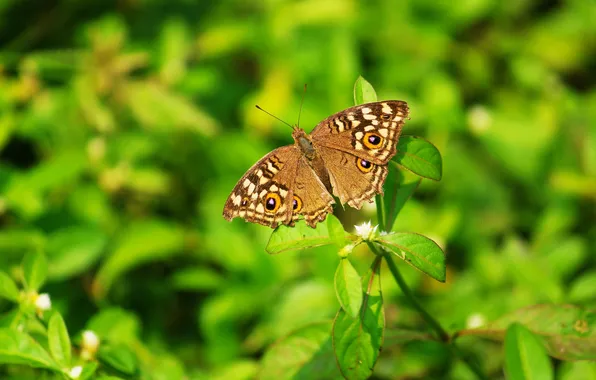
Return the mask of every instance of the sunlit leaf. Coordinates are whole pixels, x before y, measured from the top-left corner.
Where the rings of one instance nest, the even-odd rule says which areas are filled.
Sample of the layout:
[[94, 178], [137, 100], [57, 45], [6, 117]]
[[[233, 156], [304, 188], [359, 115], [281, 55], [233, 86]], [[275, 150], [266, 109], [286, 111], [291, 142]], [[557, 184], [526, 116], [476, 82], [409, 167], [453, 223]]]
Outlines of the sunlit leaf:
[[359, 314], [362, 303], [363, 295], [361, 281], [360, 277], [355, 269], [347, 258], [340, 259], [340, 261], [336, 270], [334, 280], [336, 294], [341, 306], [346, 313], [353, 318], [357, 318]]
[[371, 375], [379, 354], [383, 340], [383, 333], [385, 325], [385, 318], [381, 293], [379, 272], [380, 256], [375, 261], [372, 269], [362, 278], [364, 291], [362, 306], [358, 318], [352, 318], [341, 308], [337, 314], [333, 326], [333, 345], [338, 364], [343, 375], [347, 379], [366, 379]]
[[128, 375], [134, 374], [137, 369], [137, 360], [133, 352], [125, 345], [119, 345], [105, 344], [100, 346], [98, 357], [100, 361], [121, 372]]
[[[333, 244], [337, 241], [337, 234], [333, 239], [330, 235], [328, 226], [330, 222], [321, 222], [317, 224], [315, 230], [302, 221], [298, 221], [294, 227], [289, 227], [282, 224], [274, 230], [266, 247], [266, 251], [271, 254], [275, 254], [287, 251], [296, 250]], [[342, 224], [336, 220], [331, 224], [334, 226]], [[326, 218], [336, 218], [331, 213]]]
[[264, 380], [269, 379], [273, 380], [286, 379], [319, 379], [324, 380], [341, 378], [333, 353], [332, 343], [330, 334], [332, 326], [331, 322], [322, 322], [305, 326], [294, 331], [279, 340], [269, 348], [262, 361], [261, 368], [258, 378]]
[[517, 380], [529, 380], [533, 379], [540, 380], [546, 380], [553, 379], [553, 368], [544, 348], [538, 339], [522, 325], [518, 323], [513, 323], [507, 330], [505, 340], [505, 370], [508, 379]]
[[358, 105], [366, 103], [375, 102], [377, 101], [377, 96], [375, 91], [372, 85], [361, 76], [359, 76], [355, 83], [354, 88], [354, 101], [355, 105]]
[[28, 290], [33, 291], [38, 291], [45, 282], [47, 274], [48, 266], [45, 256], [39, 252], [33, 252], [26, 255], [23, 260], [23, 269], [25, 284]]
[[39, 368], [44, 368], [58, 370], [59, 366], [50, 356], [45, 349], [30, 336], [26, 333], [6, 328], [0, 328], [0, 363], [7, 364], [21, 364]]
[[4, 298], [16, 302], [19, 296], [19, 291], [16, 284], [13, 279], [9, 277], [6, 273], [0, 271], [0, 298]]
[[384, 230], [391, 231], [398, 215], [406, 202], [418, 187], [422, 179], [408, 171], [400, 170], [395, 162], [390, 161], [389, 170], [384, 185], [383, 205], [386, 224]]
[[140, 323], [137, 317], [133, 314], [118, 308], [107, 308], [96, 314], [88, 321], [86, 329], [94, 332], [103, 340], [108, 340], [117, 343], [129, 343], [135, 340], [138, 336], [140, 328]]
[[398, 233], [392, 232], [378, 237], [377, 242], [403, 260], [412, 266], [425, 273], [439, 281], [444, 282], [446, 277], [446, 272], [445, 255], [441, 248], [433, 241], [425, 236], [413, 233]]
[[49, 260], [49, 271], [48, 275], [54, 280], [63, 279], [78, 274], [87, 269], [97, 261], [107, 243], [107, 238], [105, 234], [96, 228], [85, 226], [67, 227], [50, 235], [48, 243], [47, 250]]
[[48, 326], [48, 340], [50, 352], [52, 356], [61, 367], [67, 367], [70, 365], [71, 357], [71, 349], [70, 338], [64, 321], [60, 313], [54, 312], [50, 318]]
[[422, 138], [413, 136], [402, 136], [399, 140], [397, 146], [397, 152], [393, 160], [412, 172], [422, 177], [438, 181], [442, 178], [442, 160], [440, 152], [433, 144]]

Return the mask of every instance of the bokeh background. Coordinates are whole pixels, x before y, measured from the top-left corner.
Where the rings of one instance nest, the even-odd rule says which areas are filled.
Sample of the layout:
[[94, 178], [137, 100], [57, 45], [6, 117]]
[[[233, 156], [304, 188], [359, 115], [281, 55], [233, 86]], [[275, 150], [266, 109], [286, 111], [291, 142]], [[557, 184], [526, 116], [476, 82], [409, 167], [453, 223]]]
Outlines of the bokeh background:
[[[271, 229], [221, 218], [222, 207], [235, 182], [256, 160], [277, 146], [291, 143], [289, 128], [254, 108], [255, 103], [292, 124], [296, 122], [304, 83], [308, 84], [300, 125], [309, 131], [318, 121], [353, 104], [352, 87], [359, 74], [373, 84], [380, 99], [404, 99], [410, 104], [411, 116], [403, 133], [425, 137], [441, 150], [445, 166], [441, 183], [425, 180], [399, 216], [395, 229], [422, 233], [436, 240], [447, 253], [448, 281], [442, 285], [403, 265], [404, 275], [428, 309], [451, 331], [491, 320], [524, 306], [552, 302], [596, 306], [596, 5], [592, 0], [502, 1], [492, 0], [438, 1], [345, 0], [259, 1], [123, 0], [119, 1], [1, 0], [0, 5], [0, 269], [18, 278], [18, 265], [26, 251], [41, 250], [51, 263], [48, 291], [73, 335], [104, 312], [125, 314], [144, 376], [247, 379], [257, 375], [263, 353], [273, 341], [305, 323], [332, 318], [339, 307], [333, 291], [333, 275], [339, 257], [331, 247], [270, 256], [264, 250]], [[388, 338], [375, 373], [378, 379], [439, 377], [464, 378], [468, 375], [439, 344], [395, 342]], [[410, 310], [388, 275], [383, 280], [388, 327], [425, 328], [417, 314]], [[474, 354], [492, 376], [502, 376], [502, 347], [498, 343], [469, 338], [463, 347]], [[596, 378], [596, 365], [583, 362], [557, 365], [559, 378]], [[348, 231], [357, 223], [374, 218], [374, 207], [359, 212], [337, 211]], [[373, 258], [364, 247], [351, 255], [361, 274]]]

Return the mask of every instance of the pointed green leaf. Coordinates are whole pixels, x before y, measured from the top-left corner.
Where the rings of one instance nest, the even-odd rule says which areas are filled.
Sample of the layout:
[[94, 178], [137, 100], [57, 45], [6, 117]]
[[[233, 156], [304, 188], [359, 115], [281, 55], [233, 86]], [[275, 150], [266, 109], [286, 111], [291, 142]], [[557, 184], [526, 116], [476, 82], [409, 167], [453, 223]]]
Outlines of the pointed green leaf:
[[19, 291], [17, 286], [13, 279], [4, 272], [0, 271], [0, 298], [4, 298], [17, 303], [19, 296]]
[[355, 319], [350, 316], [341, 308], [336, 316], [333, 328], [333, 344], [337, 362], [343, 375], [347, 379], [366, 379], [371, 375], [382, 345], [385, 320], [380, 284], [379, 270], [381, 257], [377, 257], [372, 268], [363, 279], [364, 292], [362, 305], [359, 317]]
[[377, 96], [375, 91], [372, 85], [361, 76], [359, 76], [356, 81], [354, 87], [354, 101], [355, 105], [358, 105], [366, 103], [375, 102], [377, 101]]
[[340, 374], [335, 361], [330, 333], [332, 327], [331, 322], [322, 322], [302, 327], [282, 338], [270, 347], [263, 358], [260, 372], [257, 378], [262, 380], [299, 379], [307, 380], [312, 379], [324, 380], [341, 378]]
[[116, 345], [110, 344], [102, 344], [97, 355], [100, 361], [121, 372], [128, 375], [133, 375], [137, 369], [137, 361], [134, 354], [127, 346], [120, 344]]
[[442, 159], [439, 150], [433, 144], [422, 138], [413, 136], [402, 136], [399, 140], [397, 146], [397, 152], [393, 160], [412, 172], [422, 177], [438, 181], [442, 178]]
[[498, 339], [503, 339], [506, 330], [512, 323], [519, 322], [535, 334], [541, 337], [550, 356], [563, 360], [596, 360], [596, 312], [584, 308], [572, 305], [563, 305], [543, 304], [519, 309], [495, 321], [477, 329], [465, 330], [460, 332], [461, 335], [475, 335]]
[[385, 223], [384, 230], [391, 231], [399, 213], [408, 199], [410, 198], [421, 182], [421, 178], [408, 171], [400, 170], [395, 162], [390, 160], [389, 171], [384, 184], [383, 209], [385, 217]]
[[92, 377], [95, 373], [98, 367], [98, 363], [95, 361], [91, 362], [89, 362], [83, 365], [83, 368], [80, 376], [79, 377], [80, 380], [84, 380], [92, 378]]
[[[330, 222], [318, 223], [315, 229], [308, 226], [302, 221], [298, 221], [294, 227], [289, 227], [282, 224], [274, 230], [266, 247], [266, 251], [271, 254], [275, 254], [287, 251], [296, 250], [327, 245], [335, 243], [334, 239], [330, 237], [329, 226]], [[330, 214], [326, 218], [333, 218], [337, 220], [330, 223], [336, 227], [337, 223], [341, 224], [334, 215]]]
[[48, 266], [45, 256], [39, 252], [35, 252], [26, 254], [23, 260], [23, 269], [26, 288], [30, 291], [38, 291], [44, 283], [46, 279]]
[[336, 294], [342, 308], [351, 318], [357, 318], [362, 304], [363, 295], [361, 281], [360, 277], [355, 269], [346, 257], [340, 261], [336, 271], [334, 281]]
[[86, 270], [96, 262], [100, 257], [107, 242], [107, 236], [100, 230], [96, 228], [88, 226], [72, 226], [57, 231], [50, 234], [47, 246], [47, 252], [49, 264], [49, 277], [53, 280], [62, 280], [80, 273]]
[[507, 330], [505, 341], [505, 370], [508, 379], [517, 380], [546, 380], [553, 379], [553, 371], [552, 364], [539, 340], [528, 330], [522, 325], [518, 323], [513, 323]]
[[445, 255], [441, 248], [433, 241], [425, 236], [413, 233], [397, 233], [393, 232], [386, 235], [377, 237], [377, 242], [403, 260], [414, 267], [439, 281], [444, 282], [446, 277], [446, 272]]
[[327, 219], [327, 225], [329, 237], [339, 250], [340, 249], [350, 242], [346, 237], [346, 232], [338, 218], [334, 217], [333, 215], [329, 215]]
[[57, 363], [62, 367], [70, 367], [71, 357], [71, 347], [70, 338], [64, 321], [60, 313], [54, 312], [50, 318], [48, 326], [48, 340], [50, 353]]
[[51, 369], [56, 371], [60, 369], [58, 365], [50, 356], [45, 349], [30, 336], [23, 332], [6, 328], [0, 328], [0, 364], [16, 364], [25, 365], [38, 368], [44, 368]]

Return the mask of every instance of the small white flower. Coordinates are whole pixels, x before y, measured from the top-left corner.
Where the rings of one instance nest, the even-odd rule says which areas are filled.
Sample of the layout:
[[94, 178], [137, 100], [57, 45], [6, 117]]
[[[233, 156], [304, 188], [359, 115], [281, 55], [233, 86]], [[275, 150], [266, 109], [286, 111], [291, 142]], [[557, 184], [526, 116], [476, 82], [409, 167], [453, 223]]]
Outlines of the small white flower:
[[69, 372], [69, 377], [72, 379], [77, 379], [79, 378], [81, 374], [83, 369], [82, 366], [74, 366]]
[[356, 230], [356, 234], [365, 240], [370, 240], [376, 233], [378, 226], [379, 225], [372, 226], [370, 221], [366, 222], [364, 222], [360, 225], [356, 225], [355, 228]]
[[82, 348], [81, 353], [81, 357], [85, 360], [90, 360], [94, 358], [99, 346], [100, 342], [99, 338], [93, 331], [89, 330], [85, 330], [82, 334], [82, 341], [81, 346]]
[[479, 313], [474, 313], [469, 316], [466, 321], [466, 328], [471, 329], [477, 328], [482, 326], [484, 325], [486, 321], [484, 315], [483, 315]]
[[49, 294], [45, 293], [42, 293], [37, 296], [34, 303], [36, 308], [38, 312], [42, 312], [51, 309], [51, 300]]

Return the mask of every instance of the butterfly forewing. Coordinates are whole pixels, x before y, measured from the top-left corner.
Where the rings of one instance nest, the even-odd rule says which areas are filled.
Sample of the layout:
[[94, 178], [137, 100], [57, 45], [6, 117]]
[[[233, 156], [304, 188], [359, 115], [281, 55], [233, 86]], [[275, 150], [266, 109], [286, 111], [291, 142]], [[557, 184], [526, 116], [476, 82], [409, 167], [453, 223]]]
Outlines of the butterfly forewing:
[[297, 172], [299, 159], [301, 158], [301, 152], [294, 144], [276, 149], [265, 156], [249, 169], [243, 177], [239, 180], [226, 202], [223, 213], [224, 218], [231, 220], [236, 217], [241, 217], [250, 222], [254, 222], [274, 228], [281, 223], [290, 223], [292, 219], [292, 187]]
[[327, 118], [318, 124], [311, 134], [313, 144], [324, 146], [352, 154], [378, 164], [385, 164], [396, 154], [396, 146], [404, 123], [409, 114], [409, 109], [406, 102], [400, 101], [384, 101], [380, 102], [369, 103], [349, 108]]

